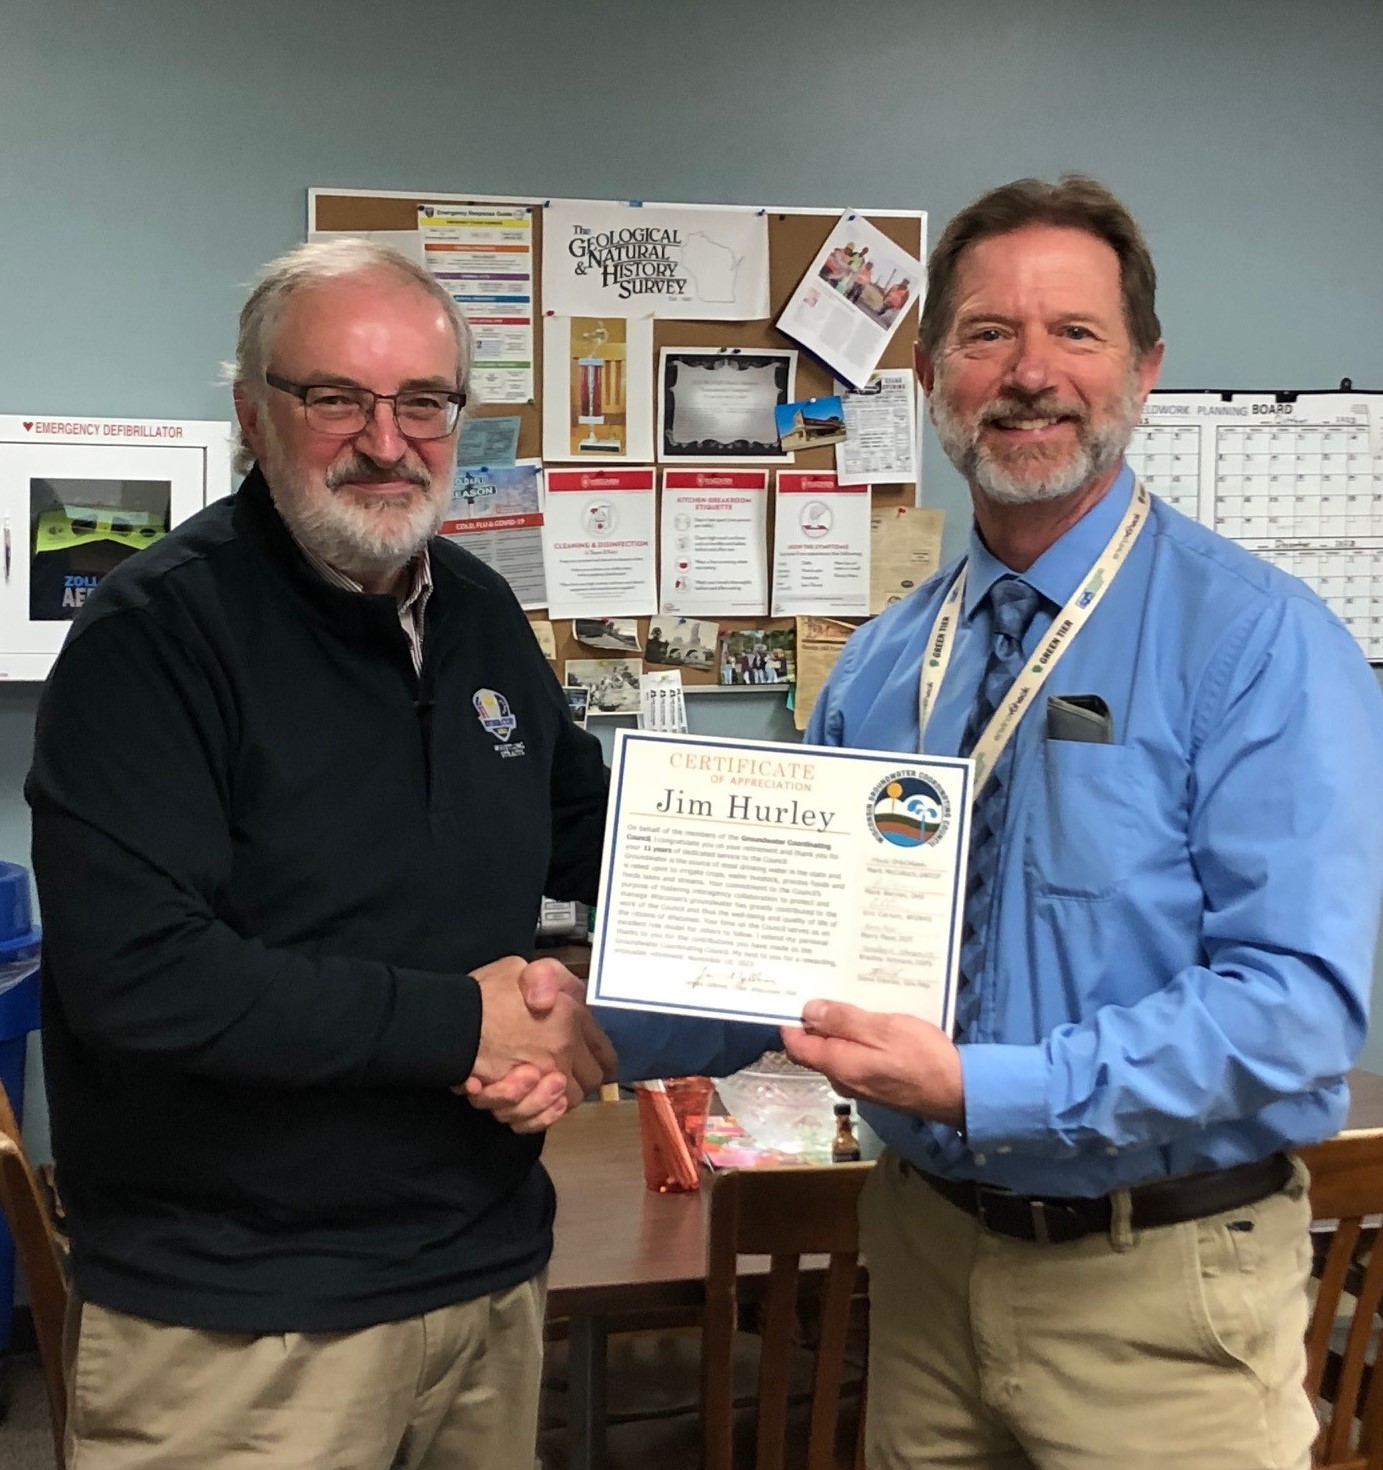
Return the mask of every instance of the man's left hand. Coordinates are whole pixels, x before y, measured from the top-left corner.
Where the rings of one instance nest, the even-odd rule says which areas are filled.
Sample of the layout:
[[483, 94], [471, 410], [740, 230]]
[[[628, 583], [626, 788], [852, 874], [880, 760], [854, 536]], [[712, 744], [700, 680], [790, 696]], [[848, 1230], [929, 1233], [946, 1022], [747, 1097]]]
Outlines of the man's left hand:
[[[543, 1071], [530, 1064], [520, 1064], [487, 1085], [474, 1075], [454, 1091], [464, 1094], [476, 1109], [492, 1113], [497, 1120], [519, 1133], [546, 1131], [571, 1109], [571, 1099], [565, 1078], [561, 1072]], [[614, 1059], [606, 1037], [585, 1007], [586, 985], [554, 959], [547, 958], [531, 962], [523, 971], [518, 982], [528, 1011], [535, 1016], [545, 1015], [555, 1005], [559, 995], [567, 995], [583, 1008], [583, 1026], [589, 1043], [607, 1065], [607, 1078], [613, 1075]]]
[[802, 1028], [783, 1027], [784, 1046], [791, 1060], [822, 1072], [841, 1095], [863, 1098], [960, 1129], [964, 1126], [963, 1078], [959, 1050], [940, 1028], [914, 1016], [873, 1012], [839, 1002], [813, 1001], [804, 1006]]

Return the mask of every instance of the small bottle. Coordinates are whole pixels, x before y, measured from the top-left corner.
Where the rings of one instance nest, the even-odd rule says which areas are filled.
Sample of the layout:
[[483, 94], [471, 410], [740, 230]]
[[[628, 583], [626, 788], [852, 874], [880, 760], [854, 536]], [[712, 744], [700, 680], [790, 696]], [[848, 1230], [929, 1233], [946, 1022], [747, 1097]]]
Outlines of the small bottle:
[[861, 1156], [858, 1143], [851, 1127], [851, 1103], [844, 1102], [834, 1105], [835, 1123], [835, 1132], [831, 1148], [832, 1163], [858, 1162]]

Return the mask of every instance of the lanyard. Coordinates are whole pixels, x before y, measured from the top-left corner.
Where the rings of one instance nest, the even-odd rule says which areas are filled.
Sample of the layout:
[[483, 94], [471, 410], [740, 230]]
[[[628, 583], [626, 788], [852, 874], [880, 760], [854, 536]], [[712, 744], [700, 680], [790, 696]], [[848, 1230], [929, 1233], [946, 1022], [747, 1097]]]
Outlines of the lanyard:
[[[1149, 496], [1139, 481], [1125, 515], [1076, 592], [1056, 616], [1047, 637], [1009, 689], [974, 747], [974, 796], [978, 794], [1021, 719], [1063, 653], [1097, 607], [1148, 518]], [[967, 567], [962, 565], [937, 615], [930, 634], [919, 681], [919, 744], [924, 733], [951, 657], [967, 579]]]

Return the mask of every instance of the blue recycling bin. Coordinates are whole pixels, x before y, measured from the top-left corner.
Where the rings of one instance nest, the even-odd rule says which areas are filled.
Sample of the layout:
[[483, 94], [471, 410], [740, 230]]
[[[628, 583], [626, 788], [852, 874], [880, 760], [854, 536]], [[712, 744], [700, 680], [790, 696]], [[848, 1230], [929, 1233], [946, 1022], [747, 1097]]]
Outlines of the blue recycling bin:
[[[28, 1034], [40, 1025], [38, 965], [41, 934], [32, 921], [28, 869], [14, 863], [0, 862], [0, 1077], [16, 1116], [22, 1120], [25, 1060]], [[14, 1294], [14, 1248], [8, 1229], [0, 1222], [0, 1352], [9, 1347]]]

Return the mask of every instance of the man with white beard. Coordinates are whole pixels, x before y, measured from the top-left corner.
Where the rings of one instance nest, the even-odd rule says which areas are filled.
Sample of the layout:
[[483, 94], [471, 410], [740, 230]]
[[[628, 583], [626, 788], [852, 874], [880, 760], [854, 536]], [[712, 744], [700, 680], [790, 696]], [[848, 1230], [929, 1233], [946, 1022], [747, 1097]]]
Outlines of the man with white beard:
[[953, 1037], [919, 1019], [812, 1001], [786, 1049], [854, 1096], [887, 1148], [865, 1189], [860, 1225], [872, 1283], [867, 1463], [874, 1470], [914, 1467], [1306, 1467], [1316, 1424], [1303, 1390], [1309, 1209], [1296, 1147], [1336, 1132], [1346, 1116], [1346, 1075], [1364, 1036], [1383, 873], [1383, 699], [1351, 635], [1308, 588], [1145, 494], [1121, 458], [1162, 360], [1153, 264], [1134, 219], [1102, 185], [1074, 176], [1052, 185], [1028, 178], [988, 193], [951, 221], [932, 254], [917, 359], [939, 439], [970, 487], [975, 517], [966, 555], [852, 637], [813, 712], [810, 743], [975, 757], [976, 786]]
[[[242, 311], [233, 386], [249, 471], [241, 486], [110, 575], [77, 620], [41, 702], [28, 794], [44, 923], [44, 1040], [54, 1148], [71, 1227], [75, 1281], [66, 1462], [92, 1470], [233, 1467], [483, 1470], [532, 1465], [554, 1191], [538, 1160], [542, 1129], [612, 1072], [613, 1056], [571, 977], [549, 960], [527, 965], [542, 895], [594, 901], [608, 783], [598, 742], [576, 726], [508, 585], [471, 555], [434, 536], [448, 504], [472, 346], [463, 318], [429, 274], [387, 249], [351, 241], [307, 246], [273, 263]], [[519, 1102], [474, 1106], [465, 1095], [514, 1075], [538, 1079]]]

